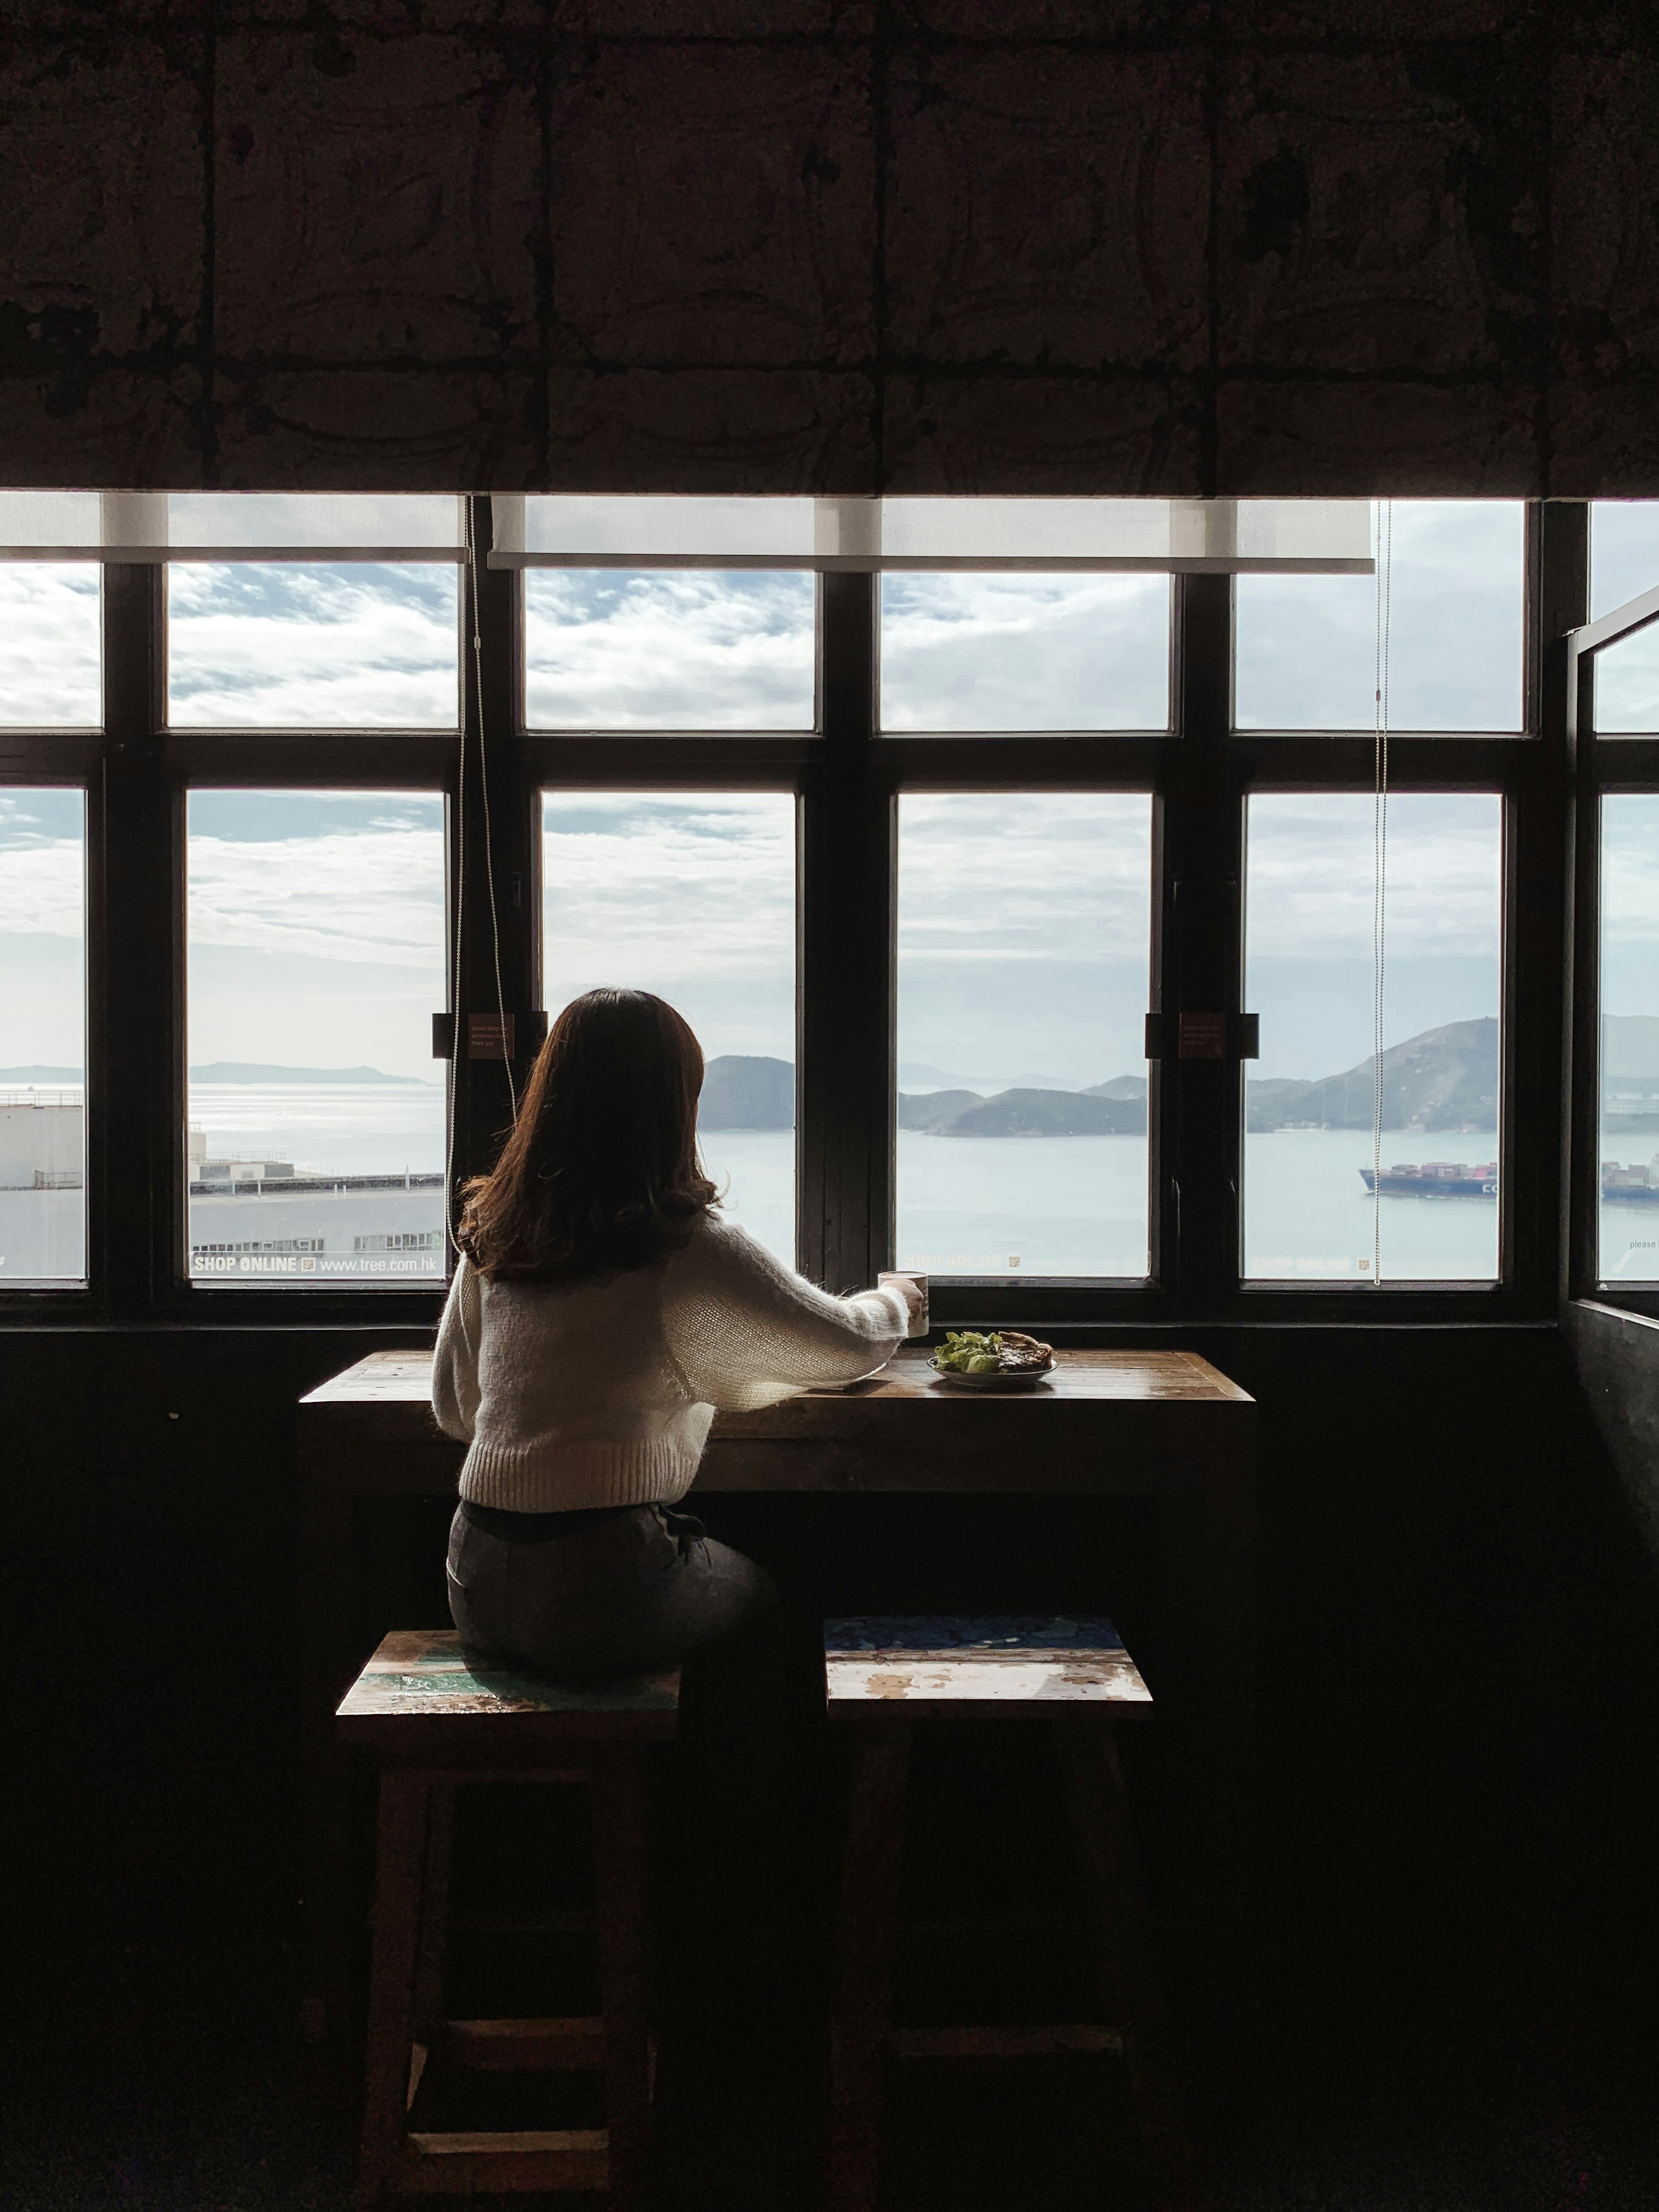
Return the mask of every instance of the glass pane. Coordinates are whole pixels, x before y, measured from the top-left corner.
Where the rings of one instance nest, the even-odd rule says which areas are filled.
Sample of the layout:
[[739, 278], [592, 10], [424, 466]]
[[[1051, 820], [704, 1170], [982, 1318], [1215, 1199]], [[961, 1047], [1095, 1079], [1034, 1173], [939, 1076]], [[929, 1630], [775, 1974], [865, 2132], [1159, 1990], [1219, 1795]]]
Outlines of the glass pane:
[[1593, 620], [1659, 584], [1659, 501], [1595, 501], [1590, 507], [1590, 614]]
[[84, 802], [81, 790], [12, 788], [0, 790], [0, 1055], [8, 1063], [0, 1068], [0, 1288], [80, 1282], [86, 1275], [83, 1081], [85, 1025]]
[[603, 985], [651, 991], [673, 1005], [696, 1031], [708, 1062], [699, 1122], [699, 1144], [708, 1174], [726, 1192], [724, 1212], [792, 1267], [795, 1262], [795, 800], [790, 793], [544, 793], [543, 981], [550, 1017], [580, 993]]
[[888, 731], [1163, 730], [1169, 720], [1170, 585], [1165, 576], [916, 573], [886, 575], [881, 581], [881, 720]]
[[531, 728], [807, 731], [815, 726], [816, 581], [807, 572], [684, 570], [649, 571], [545, 569], [525, 573], [527, 722]]
[[441, 1281], [445, 1273], [445, 1084], [431, 1055], [431, 1014], [446, 1006], [444, 807], [440, 796], [386, 792], [192, 791], [188, 802], [189, 1272], [197, 1282], [319, 1286]]
[[1595, 723], [1598, 734], [1612, 736], [1659, 733], [1659, 623], [1653, 623], [1601, 650], [1594, 656]]
[[201, 728], [455, 728], [459, 715], [459, 568], [453, 564], [173, 563], [167, 565], [168, 718], [174, 726]]
[[1601, 1049], [1600, 1275], [1611, 1283], [1659, 1282], [1659, 794], [1620, 794], [1603, 799], [1601, 975]]
[[98, 727], [102, 722], [100, 594], [101, 568], [91, 562], [39, 563], [0, 562], [0, 726], [13, 727]]
[[1247, 1005], [1261, 1017], [1261, 1059], [1247, 1065], [1245, 1274], [1256, 1279], [1374, 1281], [1380, 1234], [1382, 1279], [1486, 1281], [1497, 1276], [1502, 843], [1501, 800], [1495, 793], [1394, 794], [1387, 810], [1381, 1192], [1374, 1197], [1374, 804], [1370, 793], [1257, 795], [1248, 807]]
[[[1392, 501], [1392, 551], [1388, 613], [1389, 722], [1398, 731], [1517, 731], [1522, 727], [1524, 623], [1524, 507], [1520, 501]], [[1236, 580], [1235, 714], [1240, 729], [1370, 730], [1375, 724], [1378, 577], [1251, 575]]]
[[942, 1276], [1144, 1278], [1148, 1267], [1146, 1090], [1143, 1029], [1150, 979], [1151, 799], [1142, 793], [905, 794], [899, 804], [897, 1250], [899, 1264]]

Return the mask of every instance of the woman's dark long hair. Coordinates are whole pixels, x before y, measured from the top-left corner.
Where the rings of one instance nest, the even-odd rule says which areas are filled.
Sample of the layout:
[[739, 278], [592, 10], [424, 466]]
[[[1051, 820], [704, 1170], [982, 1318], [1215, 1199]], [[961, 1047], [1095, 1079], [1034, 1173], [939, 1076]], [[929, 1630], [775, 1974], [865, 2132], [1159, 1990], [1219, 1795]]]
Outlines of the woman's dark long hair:
[[702, 1051], [690, 1028], [675, 1010], [650, 993], [599, 988], [570, 1002], [553, 1024], [530, 1075], [517, 1122], [493, 1173], [469, 1182], [458, 1242], [484, 1275], [568, 1281], [640, 1267], [684, 1240], [691, 1226], [717, 1200], [714, 1187], [703, 1174], [696, 1144], [697, 1103], [705, 1070]]

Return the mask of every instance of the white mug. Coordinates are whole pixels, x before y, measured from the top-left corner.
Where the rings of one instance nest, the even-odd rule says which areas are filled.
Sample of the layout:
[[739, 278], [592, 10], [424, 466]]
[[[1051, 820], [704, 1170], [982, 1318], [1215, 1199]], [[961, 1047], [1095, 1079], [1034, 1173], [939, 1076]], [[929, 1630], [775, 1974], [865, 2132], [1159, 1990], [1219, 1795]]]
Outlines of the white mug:
[[878, 1286], [884, 1288], [902, 1284], [914, 1286], [920, 1294], [921, 1308], [907, 1332], [908, 1341], [925, 1338], [928, 1332], [928, 1276], [909, 1270], [888, 1270], [878, 1273]]

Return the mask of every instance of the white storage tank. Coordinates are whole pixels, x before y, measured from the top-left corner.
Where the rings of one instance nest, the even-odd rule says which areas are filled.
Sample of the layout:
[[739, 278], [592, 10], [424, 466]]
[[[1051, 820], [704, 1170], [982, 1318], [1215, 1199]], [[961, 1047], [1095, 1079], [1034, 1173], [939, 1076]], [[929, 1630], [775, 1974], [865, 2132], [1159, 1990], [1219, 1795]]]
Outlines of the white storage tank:
[[83, 1106], [79, 1092], [0, 1091], [0, 1189], [79, 1189], [84, 1178]]

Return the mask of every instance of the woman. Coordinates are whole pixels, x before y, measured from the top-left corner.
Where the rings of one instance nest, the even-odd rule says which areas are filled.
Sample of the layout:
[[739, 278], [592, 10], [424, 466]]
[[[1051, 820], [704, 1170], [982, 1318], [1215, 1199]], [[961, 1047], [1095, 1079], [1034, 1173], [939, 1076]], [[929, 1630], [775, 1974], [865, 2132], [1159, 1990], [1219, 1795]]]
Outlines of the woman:
[[469, 1442], [447, 1559], [451, 1613], [468, 1647], [559, 1680], [597, 1681], [661, 1668], [740, 1633], [771, 1605], [765, 1571], [672, 1509], [693, 1482], [714, 1410], [760, 1408], [809, 1385], [857, 1379], [885, 1364], [910, 1325], [906, 1290], [882, 1288], [842, 1300], [815, 1289], [718, 1216], [716, 1195], [696, 1157], [696, 1119], [704, 1060], [692, 1030], [669, 1005], [646, 993], [600, 988], [571, 1002], [556, 1021], [533, 1069], [516, 1127], [493, 1174], [470, 1183], [459, 1240], [463, 1252], [440, 1328], [433, 1382], [434, 1413], [446, 1432]]

